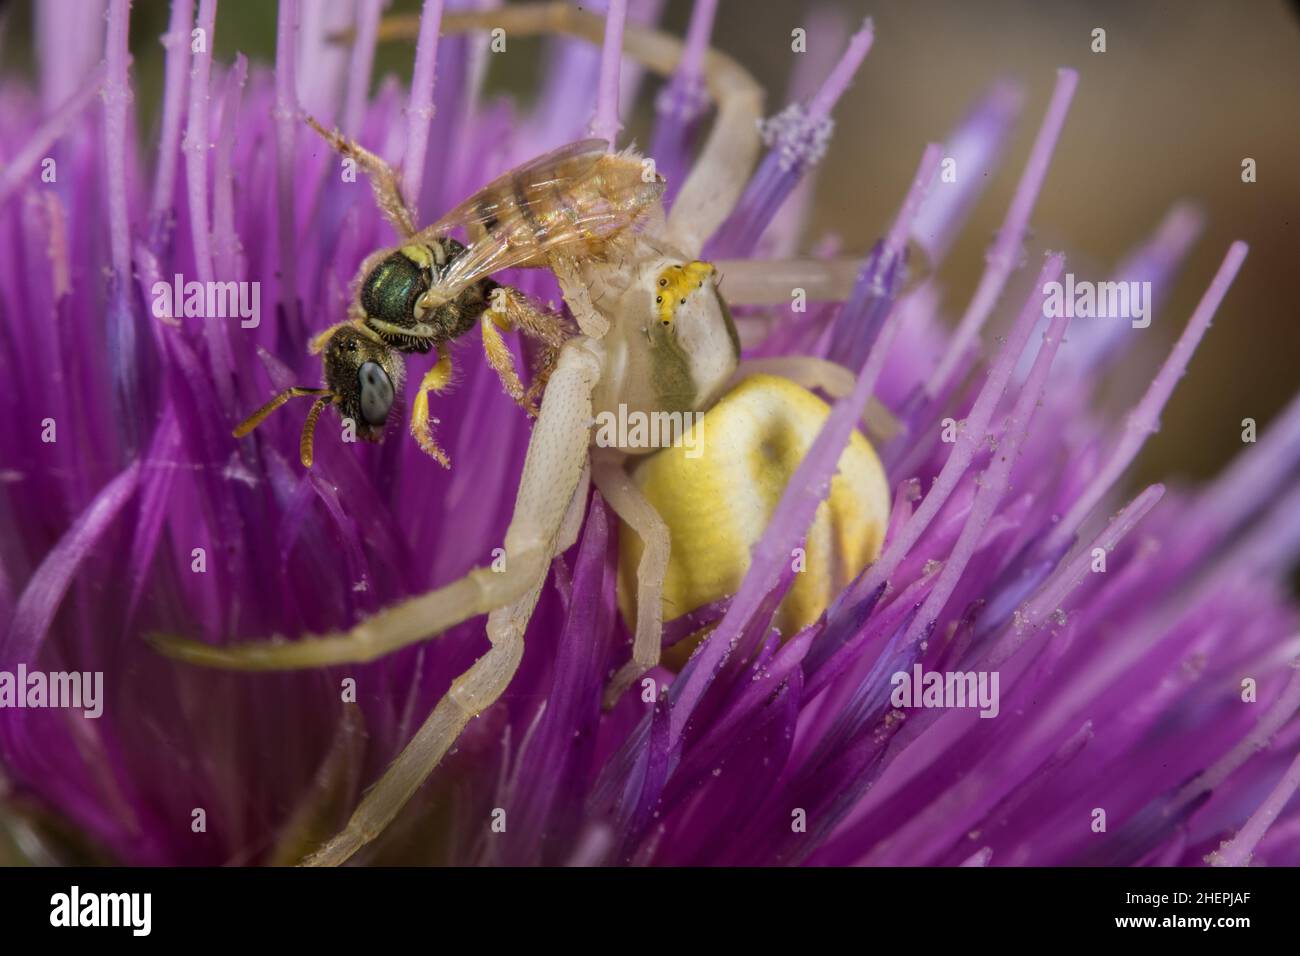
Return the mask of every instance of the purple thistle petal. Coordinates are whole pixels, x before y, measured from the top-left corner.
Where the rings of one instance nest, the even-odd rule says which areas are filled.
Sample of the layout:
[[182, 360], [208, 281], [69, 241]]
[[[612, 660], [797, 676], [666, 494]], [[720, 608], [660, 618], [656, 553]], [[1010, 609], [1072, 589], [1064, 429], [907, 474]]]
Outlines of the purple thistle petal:
[[612, 152], [622, 127], [619, 117], [619, 104], [620, 86], [619, 73], [622, 56], [622, 41], [627, 14], [627, 0], [609, 0], [601, 58], [595, 110], [589, 128], [591, 135], [607, 141]]
[[39, 127], [28, 138], [25, 147], [13, 156], [0, 171], [0, 203], [5, 202], [16, 189], [28, 180], [32, 170], [42, 158], [48, 154], [52, 145], [67, 132], [69, 127], [94, 98], [106, 89], [108, 71], [106, 65], [92, 73], [85, 85], [74, 93]]
[[170, 239], [172, 207], [175, 199], [175, 178], [178, 148], [181, 137], [181, 120], [189, 70], [193, 0], [173, 0], [168, 30], [160, 39], [166, 51], [163, 93], [163, 114], [149, 220], [150, 246], [159, 252]]
[[1020, 266], [1023, 256], [1023, 241], [1029, 218], [1043, 183], [1078, 82], [1078, 75], [1074, 70], [1059, 70], [1052, 98], [1011, 204], [988, 256], [986, 267], [976, 291], [953, 334], [944, 357], [927, 382], [926, 394], [933, 397], [939, 394], [954, 375], [1002, 294], [1012, 272]]
[[717, 9], [717, 0], [701, 0], [693, 5], [682, 58], [668, 83], [659, 92], [655, 100], [656, 121], [649, 155], [655, 158], [658, 170], [667, 178], [665, 201], [670, 203], [688, 164], [688, 152], [700, 119], [707, 112], [709, 101], [702, 70], [703, 57], [708, 45]]
[[[295, 86], [295, 52], [297, 25], [297, 0], [281, 0], [277, 12], [276, 64], [275, 73], [276, 176], [278, 199], [278, 214], [280, 303], [296, 320], [298, 295], [297, 273], [294, 260], [296, 240], [294, 192], [294, 152], [297, 139], [298, 107]], [[354, 49], [354, 56], [359, 55], [363, 40], [359, 37]], [[377, 17], [378, 3], [370, 3]]]
[[406, 202], [414, 208], [419, 208], [427, 142], [431, 122], [434, 116], [433, 97], [437, 58], [438, 39], [444, 6], [443, 0], [425, 0], [421, 14], [409, 103], [407, 110], [407, 141], [403, 164], [403, 191]]
[[1247, 253], [1247, 244], [1237, 241], [1229, 250], [1217, 274], [1196, 308], [1186, 328], [1140, 402], [1128, 418], [1120, 439], [1089, 485], [1078, 497], [1047, 540], [1047, 548], [1060, 543], [1067, 536], [1073, 534], [1135, 457], [1149, 435], [1157, 430], [1159, 415], [1178, 381], [1185, 373], [1189, 361], [1232, 283]]
[[808, 105], [795, 103], [763, 126], [764, 139], [770, 147], [729, 219], [722, 225], [706, 247], [706, 255], [711, 258], [740, 257], [750, 253], [766, 228], [807, 170], [816, 165], [825, 153], [833, 128], [830, 112], [843, 94], [856, 71], [870, 50], [874, 39], [874, 29], [869, 18], [850, 39], [848, 46]]
[[[351, 56], [341, 126], [344, 133], [354, 136], [359, 135], [364, 112], [367, 106], [377, 40], [378, 25], [385, 3], [381, 0], [358, 0], [355, 21], [356, 34], [351, 45]], [[277, 44], [277, 64], [281, 56], [279, 44]], [[284, 31], [283, 20], [279, 29]], [[432, 63], [428, 69], [432, 74]]]
[[123, 507], [130, 501], [138, 487], [141, 468], [137, 461], [106, 485], [49, 552], [24, 589], [18, 602], [4, 642], [0, 647], [0, 661], [7, 665], [35, 661], [55, 614], [81, 563], [93, 550], [110, 527]]
[[926, 253], [933, 269], [943, 262], [953, 242], [968, 218], [989, 180], [989, 175], [998, 165], [1012, 128], [1022, 106], [1023, 94], [1019, 88], [1006, 82], [996, 84], [973, 108], [961, 124], [950, 134], [945, 143], [945, 157], [954, 159], [958, 173], [955, 182], [945, 183], [930, 193], [912, 229], [912, 235]]
[[[1045, 334], [1033, 366], [1014, 407], [1007, 419], [990, 467], [983, 473], [970, 515], [931, 593], [904, 639], [904, 645], [920, 638], [922, 631], [933, 627], [968, 563], [972, 560], [995, 510], [1006, 492], [1011, 472], [1019, 457], [1026, 434], [1047, 383], [1047, 376], [1064, 335], [1068, 319], [1064, 313], [1055, 318]], [[1063, 264], [1057, 256], [1054, 271], [1050, 266], [1044, 271], [1052, 282]], [[1014, 333], [1008, 343], [1008, 355], [1015, 351]]]
[[227, 76], [222, 95], [222, 112], [214, 162], [213, 229], [211, 241], [215, 274], [227, 278], [243, 275], [242, 245], [236, 229], [235, 214], [233, 155], [239, 121], [242, 96], [247, 79], [247, 59], [239, 53]]

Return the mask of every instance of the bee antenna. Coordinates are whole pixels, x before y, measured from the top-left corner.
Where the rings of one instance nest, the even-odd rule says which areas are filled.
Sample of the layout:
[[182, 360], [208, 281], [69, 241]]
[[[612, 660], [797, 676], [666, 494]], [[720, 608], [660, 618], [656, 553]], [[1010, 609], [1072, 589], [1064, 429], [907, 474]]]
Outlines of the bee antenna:
[[233, 430], [232, 435], [236, 438], [245, 437], [261, 424], [269, 415], [292, 398], [305, 396], [324, 395], [332, 396], [330, 389], [293, 386], [282, 391], [250, 415]]
[[311, 468], [313, 463], [313, 452], [314, 432], [320, 415], [325, 406], [337, 400], [337, 396], [332, 393], [327, 393], [318, 398], [313, 404], [307, 416], [300, 441], [300, 458], [304, 468]]

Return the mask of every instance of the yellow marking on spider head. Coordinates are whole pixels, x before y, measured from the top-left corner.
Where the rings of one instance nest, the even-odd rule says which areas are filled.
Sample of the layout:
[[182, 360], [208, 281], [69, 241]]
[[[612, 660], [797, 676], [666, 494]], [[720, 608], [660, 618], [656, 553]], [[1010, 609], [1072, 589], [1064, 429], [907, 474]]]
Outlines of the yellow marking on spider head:
[[[633, 470], [633, 479], [669, 527], [671, 545], [662, 604], [665, 623], [736, 592], [750, 565], [751, 552], [765, 530], [786, 487], [829, 414], [829, 406], [811, 392], [785, 378], [760, 373], [745, 379], [715, 404], [695, 426], [703, 432], [647, 457]], [[840, 458], [827, 495], [817, 509], [801, 555], [790, 556], [798, 572], [773, 621], [786, 639], [816, 620], [836, 595], [880, 554], [890, 513], [890, 496], [884, 469], [867, 439], [855, 430]], [[629, 628], [633, 626], [637, 567], [643, 548], [640, 538], [626, 526], [620, 532], [619, 604]], [[665, 662], [680, 667], [698, 642], [698, 636], [681, 642], [665, 652]]]
[[715, 268], [712, 264], [701, 261], [693, 261], [683, 266], [669, 266], [660, 273], [656, 280], [655, 299], [656, 313], [660, 322], [665, 326], [670, 326], [679, 307], [686, 304], [687, 296], [693, 291], [701, 287], [715, 273]]

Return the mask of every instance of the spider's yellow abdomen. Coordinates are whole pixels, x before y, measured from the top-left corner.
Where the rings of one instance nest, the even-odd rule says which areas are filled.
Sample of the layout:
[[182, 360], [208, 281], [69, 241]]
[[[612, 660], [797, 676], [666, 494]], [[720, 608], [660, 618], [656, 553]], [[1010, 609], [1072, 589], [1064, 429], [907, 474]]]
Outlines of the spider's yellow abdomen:
[[[641, 461], [633, 471], [633, 479], [670, 528], [671, 548], [663, 599], [663, 617], [666, 622], [737, 591], [750, 564], [751, 550], [763, 534], [786, 486], [814, 440], [830, 409], [823, 400], [790, 380], [770, 375], [754, 375], [741, 382], [704, 415], [693, 434]], [[805, 545], [806, 559], [774, 622], [786, 638], [816, 620], [834, 596], [880, 553], [889, 514], [889, 491], [883, 468], [869, 442], [855, 430], [842, 456], [827, 498], [819, 505]], [[631, 622], [641, 541], [629, 528], [621, 528], [619, 600], [626, 621]], [[665, 657], [685, 661], [682, 651]]]

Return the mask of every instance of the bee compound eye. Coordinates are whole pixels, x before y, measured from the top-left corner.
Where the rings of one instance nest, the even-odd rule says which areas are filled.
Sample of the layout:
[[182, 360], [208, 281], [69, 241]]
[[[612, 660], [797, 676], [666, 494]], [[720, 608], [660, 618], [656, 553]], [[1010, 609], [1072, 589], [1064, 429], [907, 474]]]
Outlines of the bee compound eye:
[[378, 363], [369, 361], [362, 364], [358, 372], [359, 400], [361, 415], [366, 424], [373, 426], [383, 425], [392, 406], [394, 397], [393, 385], [388, 375]]

